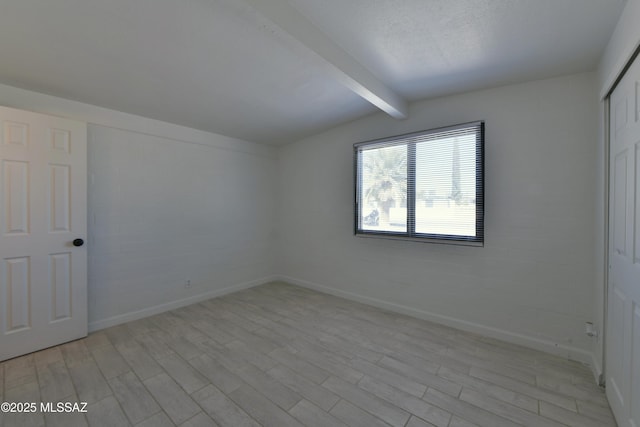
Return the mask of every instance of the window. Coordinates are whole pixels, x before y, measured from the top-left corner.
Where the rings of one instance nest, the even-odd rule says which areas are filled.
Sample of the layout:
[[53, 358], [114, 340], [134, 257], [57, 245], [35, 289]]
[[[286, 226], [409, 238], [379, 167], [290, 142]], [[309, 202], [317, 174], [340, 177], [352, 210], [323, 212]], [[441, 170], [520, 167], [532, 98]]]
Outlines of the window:
[[364, 235], [419, 239], [428, 241], [475, 244], [482, 245], [484, 238], [483, 216], [484, 176], [483, 172], [484, 122], [475, 122], [361, 143], [354, 145], [355, 178], [355, 234]]

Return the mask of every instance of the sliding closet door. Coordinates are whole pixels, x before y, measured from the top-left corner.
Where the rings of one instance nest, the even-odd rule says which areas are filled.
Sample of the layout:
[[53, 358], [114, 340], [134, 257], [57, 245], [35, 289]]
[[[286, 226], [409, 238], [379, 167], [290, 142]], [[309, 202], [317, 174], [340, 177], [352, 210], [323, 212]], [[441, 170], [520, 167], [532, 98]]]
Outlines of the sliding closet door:
[[640, 60], [636, 59], [610, 97], [611, 114], [610, 137], [610, 227], [608, 313], [606, 372], [606, 393], [620, 427], [640, 427]]

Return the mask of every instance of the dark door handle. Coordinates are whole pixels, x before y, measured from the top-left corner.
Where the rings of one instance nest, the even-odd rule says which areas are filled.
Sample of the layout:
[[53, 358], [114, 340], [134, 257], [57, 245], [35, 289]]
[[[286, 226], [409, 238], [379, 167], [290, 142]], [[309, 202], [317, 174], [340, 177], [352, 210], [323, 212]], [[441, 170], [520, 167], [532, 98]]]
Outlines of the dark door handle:
[[75, 239], [74, 239], [72, 243], [74, 247], [79, 247], [83, 246], [84, 242], [84, 240], [79, 238]]

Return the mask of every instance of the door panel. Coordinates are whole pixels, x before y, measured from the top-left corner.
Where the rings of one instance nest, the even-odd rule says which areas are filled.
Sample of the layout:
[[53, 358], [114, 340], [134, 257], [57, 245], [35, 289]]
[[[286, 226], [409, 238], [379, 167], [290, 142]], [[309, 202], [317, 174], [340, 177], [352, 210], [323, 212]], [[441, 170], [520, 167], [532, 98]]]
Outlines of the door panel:
[[[610, 347], [616, 349], [624, 347], [624, 317], [625, 295], [617, 291], [614, 284], [609, 300], [610, 311], [609, 324], [610, 335], [608, 337]], [[620, 401], [622, 406], [624, 401], [624, 364], [622, 351], [613, 351], [608, 354], [608, 373], [607, 392], [615, 392], [615, 400]]]
[[6, 259], [6, 269], [7, 273], [6, 277], [7, 301], [7, 332], [14, 332], [31, 326], [30, 282], [30, 261], [29, 257], [20, 257], [22, 258]]
[[610, 146], [610, 229], [608, 301], [606, 358], [606, 392], [618, 424], [622, 427], [640, 427], [640, 84], [640, 60], [636, 60], [628, 70], [610, 97], [611, 113]]
[[4, 189], [6, 214], [5, 219], [5, 234], [20, 234], [29, 232], [29, 186], [28, 182], [29, 172], [29, 165], [27, 162], [15, 161], [4, 161], [5, 179], [5, 187]]
[[86, 247], [74, 247], [71, 242], [76, 238], [86, 238], [86, 124], [70, 120], [0, 107], [0, 180], [0, 222], [2, 226], [0, 249], [0, 361], [87, 335], [87, 258]]
[[71, 279], [72, 275], [71, 266], [71, 253], [60, 253], [50, 255], [50, 260], [51, 294], [53, 295], [50, 321], [66, 319], [72, 317], [72, 284]]
[[4, 143], [9, 146], [16, 146], [20, 147], [27, 148], [28, 140], [28, 132], [29, 126], [25, 123], [18, 123], [9, 121], [5, 121], [3, 126], [5, 138], [4, 139]]
[[70, 191], [70, 167], [65, 165], [50, 165], [50, 183], [51, 181], [49, 208], [50, 225], [49, 232], [70, 232], [70, 210], [71, 206]]
[[613, 210], [614, 218], [613, 239], [614, 249], [617, 255], [626, 256], [627, 236], [627, 223], [626, 219], [627, 211], [627, 153], [624, 151], [616, 156], [614, 163], [614, 178], [613, 183], [614, 187], [613, 196]]

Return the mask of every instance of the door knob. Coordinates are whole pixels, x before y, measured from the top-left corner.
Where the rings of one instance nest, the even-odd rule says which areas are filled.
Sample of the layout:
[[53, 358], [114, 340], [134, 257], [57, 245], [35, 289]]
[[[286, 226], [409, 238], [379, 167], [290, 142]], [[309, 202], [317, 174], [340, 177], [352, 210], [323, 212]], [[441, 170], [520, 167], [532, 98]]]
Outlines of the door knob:
[[83, 246], [84, 242], [84, 240], [79, 238], [75, 239], [74, 239], [72, 243], [74, 247], [79, 247]]

